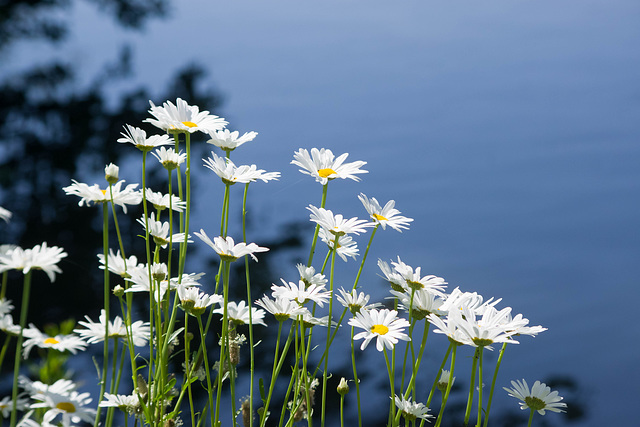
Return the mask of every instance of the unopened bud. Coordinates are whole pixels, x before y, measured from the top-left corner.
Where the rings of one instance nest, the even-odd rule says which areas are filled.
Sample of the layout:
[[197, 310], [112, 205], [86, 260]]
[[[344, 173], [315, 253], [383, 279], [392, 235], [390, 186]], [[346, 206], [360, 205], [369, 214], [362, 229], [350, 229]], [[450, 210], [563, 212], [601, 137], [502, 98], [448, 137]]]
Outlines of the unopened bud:
[[337, 388], [338, 393], [342, 396], [346, 395], [349, 391], [349, 387], [347, 383], [347, 380], [343, 377], [342, 377]]
[[119, 178], [119, 168], [116, 164], [111, 163], [105, 167], [105, 179], [106, 179], [108, 183], [113, 184], [117, 183]]

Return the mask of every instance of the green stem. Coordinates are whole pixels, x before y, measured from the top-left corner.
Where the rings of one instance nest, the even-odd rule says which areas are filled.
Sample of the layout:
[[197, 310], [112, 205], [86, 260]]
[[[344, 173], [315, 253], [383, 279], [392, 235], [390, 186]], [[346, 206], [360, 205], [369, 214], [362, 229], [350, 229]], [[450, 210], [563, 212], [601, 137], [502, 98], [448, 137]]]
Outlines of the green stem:
[[445, 409], [450, 393], [452, 387], [454, 375], [454, 371], [456, 360], [456, 354], [458, 345], [452, 342], [452, 351], [450, 373], [449, 379], [447, 387], [443, 400], [436, 422], [435, 427], [440, 427]]
[[530, 413], [528, 421], [528, 427], [531, 427], [532, 423], [533, 416], [535, 411], [532, 407], [530, 410]]
[[[307, 267], [311, 267], [315, 251], [320, 226], [318, 223], [315, 228], [314, 234], [313, 238], [309, 257]], [[328, 186], [328, 184], [323, 185], [321, 204], [320, 208], [324, 208], [326, 201]]]
[[467, 425], [469, 420], [472, 405], [475, 386], [475, 380], [477, 367], [477, 363], [480, 351], [479, 347], [476, 347], [472, 360], [472, 369], [471, 374], [469, 391], [466, 409], [465, 411], [464, 424]]
[[350, 336], [351, 351], [352, 367], [354, 376], [354, 380], [356, 388], [357, 401], [358, 423], [359, 427], [362, 427], [361, 412], [361, 398], [360, 394], [359, 381], [357, 373], [356, 365], [355, 352], [355, 344], [353, 339], [354, 333], [354, 326], [351, 326], [351, 338]]
[[[104, 273], [104, 280], [103, 291], [105, 318], [105, 337], [103, 347], [103, 363], [101, 383], [98, 402], [102, 401], [106, 389], [107, 375], [107, 368], [109, 360], [109, 329], [110, 307], [110, 286], [109, 281], [108, 258], [109, 243], [108, 234], [108, 205], [103, 202], [103, 251], [105, 264]], [[94, 423], [94, 427], [97, 427], [100, 423], [101, 406], [98, 406]], [[111, 199], [113, 200], [112, 188], [111, 183], [109, 187], [111, 194]]]
[[18, 389], [18, 379], [22, 356], [23, 333], [26, 323], [29, 304], [31, 281], [31, 269], [24, 276], [22, 299], [20, 317], [20, 330], [17, 341], [14, 362], [14, 372], [12, 394], [12, 408], [10, 420], [10, 426], [15, 427], [17, 420], [17, 411]]
[[488, 422], [491, 405], [496, 382], [498, 373], [503, 357], [505, 351], [508, 343], [504, 342], [499, 354], [499, 355], [494, 372], [491, 386], [485, 415], [484, 427], [488, 427]]
[[479, 358], [479, 381], [478, 404], [478, 410], [476, 427], [481, 427], [482, 415], [483, 401], [482, 403], [483, 391], [483, 362], [484, 346], [478, 348], [480, 353]]

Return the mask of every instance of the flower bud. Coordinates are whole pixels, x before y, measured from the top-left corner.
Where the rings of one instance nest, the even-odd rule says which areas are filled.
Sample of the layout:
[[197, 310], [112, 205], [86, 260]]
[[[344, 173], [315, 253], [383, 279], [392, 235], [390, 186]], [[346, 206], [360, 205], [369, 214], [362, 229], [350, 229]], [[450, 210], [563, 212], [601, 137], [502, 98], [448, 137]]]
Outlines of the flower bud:
[[337, 388], [338, 393], [342, 396], [346, 395], [349, 391], [349, 387], [347, 383], [347, 380], [343, 377], [342, 377]]
[[105, 167], [105, 179], [106, 179], [108, 183], [113, 184], [117, 183], [119, 178], [119, 168], [116, 164], [111, 163]]

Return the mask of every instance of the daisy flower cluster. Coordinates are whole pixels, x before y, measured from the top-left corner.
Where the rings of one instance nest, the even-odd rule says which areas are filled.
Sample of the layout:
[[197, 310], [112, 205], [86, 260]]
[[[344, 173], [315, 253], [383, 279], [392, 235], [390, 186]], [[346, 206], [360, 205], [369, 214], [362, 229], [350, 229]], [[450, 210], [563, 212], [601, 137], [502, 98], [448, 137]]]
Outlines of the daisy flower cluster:
[[[0, 366], [9, 347], [15, 344], [13, 394], [0, 398], [0, 416], [14, 426], [119, 425], [121, 418], [136, 425], [238, 425], [241, 413], [243, 426], [289, 425], [305, 422], [327, 425], [332, 414], [329, 380], [334, 369], [349, 363], [353, 377], [343, 377], [334, 392], [339, 393], [341, 423], [345, 399], [351, 399], [360, 422], [364, 413], [379, 410], [362, 397], [360, 386], [372, 387], [371, 376], [362, 375], [362, 361], [378, 363], [389, 379], [387, 424], [393, 427], [428, 422], [440, 427], [455, 378], [455, 366], [470, 362], [469, 392], [463, 422], [468, 425], [473, 407], [477, 408], [477, 424], [487, 427], [494, 390], [499, 387], [498, 372], [507, 344], [519, 344], [522, 335], [534, 336], [546, 330], [492, 298], [454, 288], [442, 277], [406, 263], [395, 253], [389, 262], [378, 258], [377, 267], [386, 289], [361, 279], [378, 233], [407, 232], [415, 221], [398, 211], [395, 200], [380, 201], [361, 192], [352, 198], [362, 215], [345, 215], [342, 206], [327, 206], [329, 189], [345, 180], [359, 182], [366, 173], [364, 160], [347, 161], [349, 153], [335, 153], [327, 147], [295, 150], [291, 164], [319, 185], [319, 203], [306, 202], [305, 214], [313, 230], [307, 259], [288, 274], [281, 262], [273, 263], [273, 250], [247, 238], [247, 196], [250, 186], [273, 185], [283, 174], [240, 162], [243, 150], [259, 137], [256, 131], [227, 130], [228, 121], [180, 98], [157, 105], [150, 101], [149, 116], [140, 126], [126, 124], [117, 142], [140, 158], [141, 183], [127, 183], [119, 178], [120, 168], [111, 162], [104, 167], [105, 183], [83, 183], [75, 180], [61, 189], [83, 208], [101, 205], [104, 239], [95, 264], [103, 273], [101, 306], [87, 306], [88, 314], [81, 320], [42, 329], [30, 322], [28, 313], [32, 272], [41, 269], [53, 283], [67, 252], [45, 242], [28, 249], [8, 244], [0, 245], [0, 330], [7, 337], [0, 353]], [[558, 393], [537, 380], [531, 389], [523, 379], [503, 388], [525, 408], [542, 415], [547, 411], [562, 412], [566, 407]], [[67, 367], [80, 352], [90, 352], [98, 369], [98, 393], [80, 391]], [[195, 197], [210, 197], [209, 188], [217, 185], [224, 197], [202, 223], [190, 214]], [[256, 295], [256, 268], [267, 265], [283, 277], [263, 295]], [[23, 276], [22, 301], [15, 302], [5, 299], [6, 284], [19, 273]], [[122, 236], [121, 215], [132, 214], [127, 218], [139, 247], [129, 248]], [[489, 365], [483, 358], [484, 350], [492, 350], [500, 346], [490, 385], [484, 386]], [[201, 167], [209, 184], [196, 193], [192, 187], [192, 164]], [[39, 363], [39, 378], [21, 376], [23, 360]], [[212, 154], [195, 163], [191, 145], [206, 143]], [[166, 179], [162, 189], [147, 184], [147, 176], [153, 169]], [[9, 226], [13, 214], [0, 206], [0, 226]], [[208, 259], [204, 274], [192, 268]], [[242, 234], [236, 232], [234, 219], [242, 218]], [[269, 268], [258, 270], [264, 282]], [[442, 396], [438, 403], [432, 399], [438, 389]], [[431, 331], [441, 338], [426, 340]], [[442, 362], [431, 364], [442, 353]]]

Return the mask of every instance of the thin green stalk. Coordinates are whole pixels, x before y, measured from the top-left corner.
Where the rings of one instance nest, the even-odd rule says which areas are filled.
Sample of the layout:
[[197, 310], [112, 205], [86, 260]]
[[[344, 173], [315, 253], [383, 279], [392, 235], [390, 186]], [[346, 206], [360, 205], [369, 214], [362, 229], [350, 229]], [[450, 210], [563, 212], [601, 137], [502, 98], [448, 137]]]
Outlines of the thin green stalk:
[[[315, 228], [314, 235], [312, 241], [309, 258], [308, 260], [307, 267], [311, 267], [315, 251], [320, 226], [318, 223]], [[320, 208], [325, 208], [328, 186], [328, 184], [323, 185], [321, 204]]]
[[[103, 252], [105, 265], [104, 272], [104, 278], [103, 291], [105, 318], [105, 337], [103, 347], [103, 362], [101, 382], [98, 402], [102, 402], [106, 388], [108, 363], [109, 361], [109, 329], [110, 307], [110, 286], [109, 281], [108, 258], [109, 243], [108, 234], [108, 205], [103, 202]], [[94, 423], [94, 427], [97, 427], [100, 423], [101, 406], [98, 406]], [[112, 188], [111, 183], [109, 187], [111, 194], [111, 199], [113, 199]]]
[[359, 427], [362, 427], [361, 406], [361, 399], [359, 385], [359, 381], [357, 373], [356, 365], [355, 352], [355, 345], [353, 337], [354, 335], [354, 326], [351, 326], [350, 337], [351, 354], [353, 374], [354, 374], [354, 380], [356, 388], [357, 402], [358, 423]]
[[[323, 381], [322, 392], [321, 417], [321, 427], [324, 427], [325, 421], [326, 393], [328, 374], [328, 364], [331, 333], [332, 311], [334, 297], [329, 300], [329, 311], [327, 329], [325, 353], [326, 355], [324, 359]], [[329, 288], [329, 292], [333, 295], [334, 272], [335, 264], [335, 258], [339, 244], [339, 237], [337, 234], [334, 239], [334, 247], [332, 251], [332, 257], [330, 269]]]
[[478, 348], [480, 352], [479, 359], [479, 380], [478, 403], [478, 410], [476, 427], [481, 427], [482, 415], [483, 401], [482, 403], [483, 391], [483, 363], [484, 345]]
[[12, 408], [10, 420], [10, 426], [15, 427], [17, 420], [17, 411], [18, 389], [18, 379], [22, 356], [23, 332], [26, 325], [29, 304], [31, 281], [31, 269], [24, 276], [22, 299], [20, 317], [20, 330], [17, 341], [14, 362], [14, 371], [12, 393]]
[[440, 366], [429, 394], [426, 405], [428, 407], [430, 407], [433, 395], [438, 383], [445, 364], [452, 349], [455, 344], [454, 344], [450, 342], [449, 346]]
[[[394, 381], [395, 373], [392, 366], [390, 364], [386, 349], [387, 348], [383, 348], [384, 355], [390, 382], [391, 400], [389, 416], [390, 421], [395, 419], [395, 388]], [[389, 424], [393, 427], [393, 424], [390, 422]]]
[[434, 427], [440, 427], [443, 417], [446, 405], [449, 397], [453, 382], [454, 375], [454, 371], [456, 360], [456, 355], [458, 344], [451, 342], [452, 346], [452, 352], [451, 361], [449, 383], [448, 381], [447, 387], [440, 410]]
[[372, 231], [369, 241], [365, 250], [361, 263], [353, 285], [352, 290], [356, 288], [358, 283], [365, 264], [366, 259], [374, 237], [379, 226], [379, 222], [378, 224], [376, 224]]
[[217, 394], [216, 399], [215, 416], [213, 413], [212, 425], [215, 426], [219, 424], [220, 414], [221, 392], [224, 374], [224, 370], [225, 362], [228, 351], [228, 317], [229, 285], [230, 265], [230, 261], [222, 260], [224, 265], [223, 288], [223, 307], [222, 332], [220, 351], [220, 355], [218, 369]]
[[507, 342], [505, 342], [500, 350], [499, 355], [494, 372], [491, 386], [485, 415], [484, 427], [488, 427], [488, 422], [491, 405], [496, 382], [498, 373], [502, 360], [505, 351], [507, 346]]
[[475, 387], [475, 381], [477, 365], [478, 358], [480, 352], [479, 347], [476, 347], [472, 360], [472, 368], [470, 381], [470, 385], [467, 403], [464, 420], [464, 424], [467, 425], [469, 420], [473, 400], [473, 396]]
[[[248, 256], [244, 256], [245, 266], [245, 270], [247, 297], [247, 301], [249, 312], [249, 336], [250, 358], [250, 381], [249, 406], [251, 413], [249, 424], [250, 427], [253, 425], [253, 406], [255, 362], [254, 351], [253, 325], [252, 318], [252, 308], [251, 285], [249, 267], [249, 260]], [[243, 241], [247, 242], [246, 233], [246, 217], [247, 195], [249, 187], [249, 183], [246, 183], [244, 193], [242, 211], [242, 225]]]
[[533, 416], [535, 411], [532, 407], [530, 410], [530, 413], [528, 421], [528, 427], [531, 427], [532, 423]]

